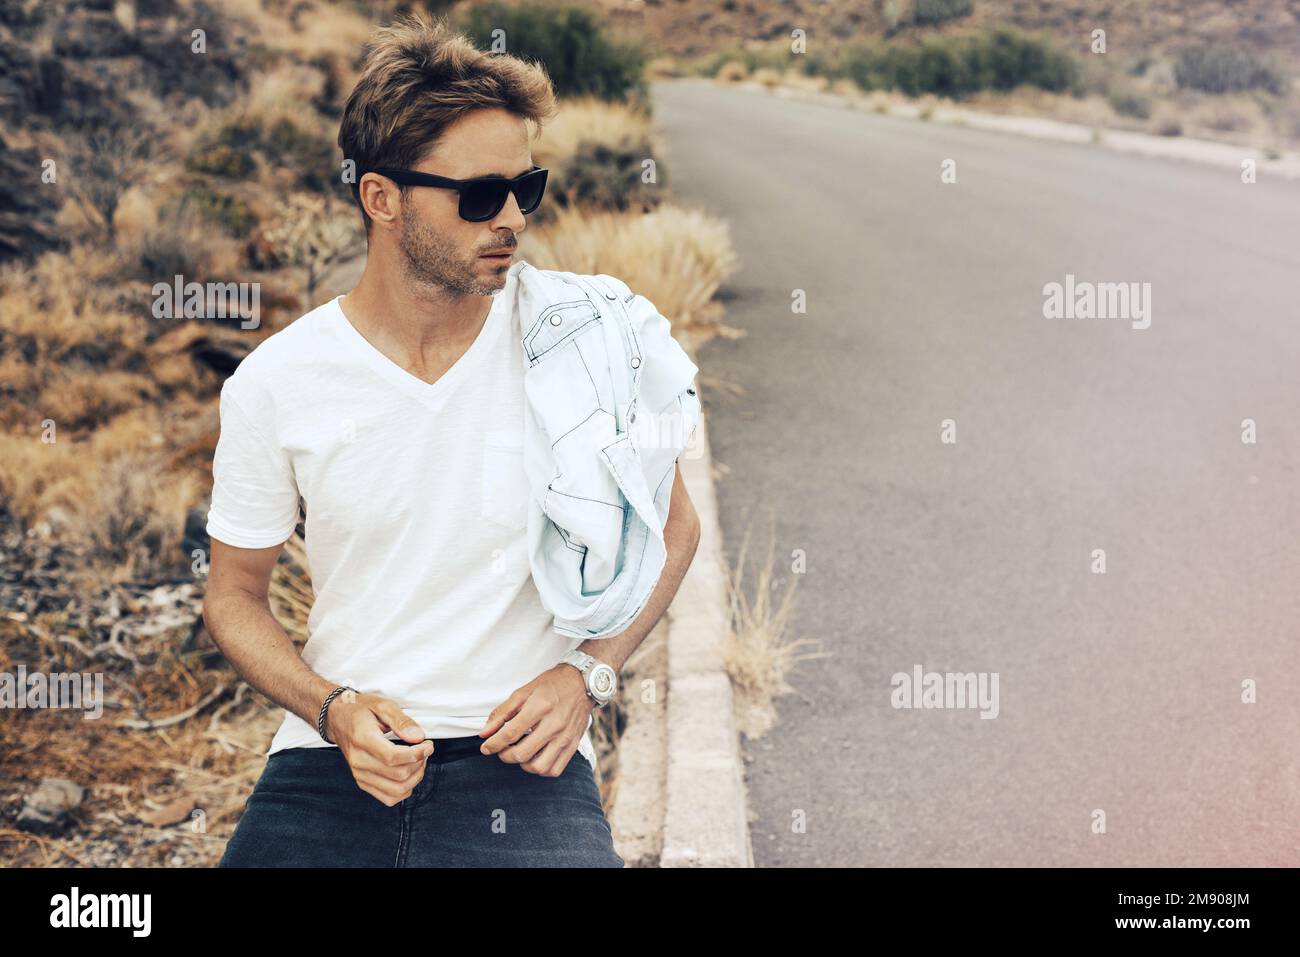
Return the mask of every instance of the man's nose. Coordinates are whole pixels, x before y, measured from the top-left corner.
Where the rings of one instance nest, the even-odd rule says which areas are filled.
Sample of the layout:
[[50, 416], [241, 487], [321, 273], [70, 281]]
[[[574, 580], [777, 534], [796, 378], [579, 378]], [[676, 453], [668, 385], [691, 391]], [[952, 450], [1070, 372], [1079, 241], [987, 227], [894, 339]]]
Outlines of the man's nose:
[[520, 209], [517, 198], [513, 190], [508, 193], [506, 201], [498, 215], [493, 221], [494, 228], [508, 228], [517, 233], [526, 228], [527, 222], [526, 218]]

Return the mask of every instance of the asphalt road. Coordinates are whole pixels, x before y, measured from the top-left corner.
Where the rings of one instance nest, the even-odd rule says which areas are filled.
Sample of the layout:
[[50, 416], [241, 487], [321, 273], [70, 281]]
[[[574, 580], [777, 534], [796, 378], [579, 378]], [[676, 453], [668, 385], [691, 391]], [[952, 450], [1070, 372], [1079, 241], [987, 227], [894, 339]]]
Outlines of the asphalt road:
[[[774, 513], [779, 557], [806, 552], [792, 637], [818, 639], [830, 656], [801, 662], [770, 734], [746, 744], [755, 856], [758, 865], [1300, 865], [1300, 386], [1300, 183], [1264, 179], [1246, 186], [1235, 171], [858, 112], [684, 81], [655, 84], [656, 122], [674, 192], [729, 219], [743, 267], [726, 289], [729, 322], [749, 331], [744, 339], [708, 343], [700, 355], [713, 456], [731, 470], [718, 484], [724, 538], [732, 559], [747, 526], [763, 545]], [[1151, 283], [1151, 327], [1139, 330], [1125, 319], [1045, 319], [1043, 286], [1078, 281]], [[998, 717], [982, 720], [977, 710], [893, 708], [891, 675], [923, 671], [998, 674]], [[744, 386], [737, 400], [708, 387], [710, 378]], [[791, 314], [793, 290], [806, 290], [807, 314]], [[957, 183], [940, 182], [943, 160], [956, 160]], [[956, 421], [956, 444], [940, 442], [943, 419]], [[1244, 418], [1256, 420], [1257, 443], [1241, 442]], [[1093, 573], [1093, 549], [1105, 549], [1106, 574]], [[1257, 703], [1242, 703], [1244, 680], [1256, 682]]]

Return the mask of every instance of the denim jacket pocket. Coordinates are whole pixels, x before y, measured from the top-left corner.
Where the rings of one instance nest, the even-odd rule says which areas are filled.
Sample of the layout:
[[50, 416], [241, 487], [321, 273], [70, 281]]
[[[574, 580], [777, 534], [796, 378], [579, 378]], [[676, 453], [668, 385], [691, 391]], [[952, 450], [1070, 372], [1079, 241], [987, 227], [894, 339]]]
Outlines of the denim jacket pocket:
[[590, 300], [584, 298], [552, 304], [542, 311], [523, 338], [523, 347], [528, 363], [534, 365], [545, 360], [584, 330], [590, 331], [593, 324], [599, 323], [599, 314]]

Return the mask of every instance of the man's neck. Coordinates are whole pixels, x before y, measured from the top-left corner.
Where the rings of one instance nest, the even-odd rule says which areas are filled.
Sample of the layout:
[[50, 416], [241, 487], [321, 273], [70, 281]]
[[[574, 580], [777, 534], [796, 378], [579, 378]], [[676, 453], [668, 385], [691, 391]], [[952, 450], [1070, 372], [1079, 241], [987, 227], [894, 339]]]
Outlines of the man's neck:
[[491, 309], [492, 299], [487, 295], [461, 294], [429, 287], [413, 287], [405, 274], [380, 267], [371, 256], [356, 287], [344, 296], [341, 305], [347, 318], [368, 341], [391, 360], [425, 381], [433, 382], [462, 356], [479, 334]]

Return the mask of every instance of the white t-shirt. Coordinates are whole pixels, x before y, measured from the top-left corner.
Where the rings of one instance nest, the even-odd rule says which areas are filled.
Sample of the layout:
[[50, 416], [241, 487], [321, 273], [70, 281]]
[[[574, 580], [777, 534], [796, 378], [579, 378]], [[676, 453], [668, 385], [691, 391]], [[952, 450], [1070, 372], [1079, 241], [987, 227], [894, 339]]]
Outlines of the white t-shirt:
[[[299, 496], [305, 511], [305, 545], [315, 597], [302, 656], [307, 665], [331, 682], [390, 697], [433, 738], [476, 735], [492, 710], [516, 689], [552, 667], [581, 641], [556, 634], [531, 576], [525, 536], [529, 491], [523, 465], [523, 364], [518, 323], [507, 288], [497, 292], [482, 330], [464, 355], [432, 385], [424, 382], [382, 354], [353, 327], [335, 299], [314, 309], [259, 344], [223, 385], [208, 534], [232, 546], [261, 549], [289, 539], [299, 519]], [[314, 727], [288, 711], [268, 750], [327, 746]], [[595, 754], [587, 731], [578, 750], [595, 767]]]

